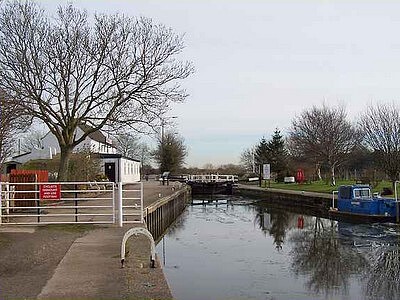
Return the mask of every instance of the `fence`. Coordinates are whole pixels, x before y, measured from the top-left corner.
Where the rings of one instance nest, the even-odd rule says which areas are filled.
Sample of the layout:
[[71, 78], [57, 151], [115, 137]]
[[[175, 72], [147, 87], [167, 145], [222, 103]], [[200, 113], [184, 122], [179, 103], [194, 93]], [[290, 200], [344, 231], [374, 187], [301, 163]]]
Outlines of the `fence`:
[[39, 182], [48, 182], [49, 180], [48, 171], [46, 170], [28, 170], [18, 169], [15, 169], [11, 170], [10, 180], [11, 182], [13, 177], [18, 177], [18, 175], [36, 175], [36, 181]]
[[0, 202], [0, 224], [5, 223], [12, 225], [56, 224], [83, 223], [87, 223], [114, 224], [116, 220], [115, 215], [116, 210], [115, 203], [115, 184], [111, 182], [74, 182], [52, 183], [22, 183], [12, 182], [4, 183], [0, 182], [1, 199]]
[[177, 218], [184, 210], [188, 202], [189, 190], [185, 188], [173, 195], [164, 199], [162, 201], [155, 204], [146, 208], [146, 220], [147, 228], [154, 238], [157, 243], [160, 240], [167, 229]]

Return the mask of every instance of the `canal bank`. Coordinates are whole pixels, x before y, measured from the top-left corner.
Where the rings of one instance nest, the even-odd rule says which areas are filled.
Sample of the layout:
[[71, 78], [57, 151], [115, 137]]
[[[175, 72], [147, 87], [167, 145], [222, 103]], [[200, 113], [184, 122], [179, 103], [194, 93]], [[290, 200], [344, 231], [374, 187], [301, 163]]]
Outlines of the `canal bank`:
[[[10, 228], [4, 227], [0, 228], [0, 263], [3, 267], [0, 271], [0, 283], [1, 299], [152, 299], [173, 299], [162, 269], [158, 261], [155, 268], [150, 268], [149, 260], [150, 254], [150, 245], [148, 239], [143, 236], [132, 236], [128, 241], [125, 268], [121, 269], [120, 256], [121, 242], [124, 234], [132, 225], [121, 228], [114, 226], [104, 226], [65, 225], [59, 226], [24, 227], [19, 230], [15, 227]], [[144, 204], [149, 208], [155, 206], [159, 208], [170, 203], [175, 199], [175, 195], [180, 199], [189, 194], [187, 187], [163, 186], [156, 182], [144, 182]]]
[[316, 213], [322, 216], [327, 216], [329, 208], [332, 206], [332, 195], [328, 194], [312, 192], [302, 191], [285, 190], [270, 188], [266, 188], [250, 185], [239, 184], [236, 193], [238, 195], [255, 198], [274, 206], [279, 207], [290, 207], [299, 208], [311, 212]]

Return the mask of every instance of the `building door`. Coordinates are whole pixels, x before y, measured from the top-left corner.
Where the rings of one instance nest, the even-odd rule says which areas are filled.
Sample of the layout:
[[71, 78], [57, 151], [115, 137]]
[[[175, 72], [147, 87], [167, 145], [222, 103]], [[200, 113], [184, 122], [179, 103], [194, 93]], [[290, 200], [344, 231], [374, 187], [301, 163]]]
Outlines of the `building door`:
[[105, 174], [111, 183], [112, 182], [116, 182], [115, 164], [116, 163], [105, 163]]
[[6, 174], [10, 174], [13, 169], [17, 169], [17, 165], [15, 164], [9, 164], [8, 166], [7, 164], [6, 170]]

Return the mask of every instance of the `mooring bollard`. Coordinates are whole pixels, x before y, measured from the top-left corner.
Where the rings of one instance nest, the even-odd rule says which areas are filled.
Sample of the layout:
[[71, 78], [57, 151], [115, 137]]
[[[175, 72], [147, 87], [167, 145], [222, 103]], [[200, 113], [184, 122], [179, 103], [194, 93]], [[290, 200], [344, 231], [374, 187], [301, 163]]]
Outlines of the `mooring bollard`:
[[150, 266], [151, 268], [155, 268], [155, 243], [153, 238], [150, 232], [145, 228], [140, 227], [136, 227], [128, 230], [125, 234], [122, 241], [121, 250], [121, 267], [124, 268], [126, 245], [127, 240], [133, 235], [138, 236], [136, 235], [142, 234], [146, 236], [150, 239], [151, 254], [150, 259]]

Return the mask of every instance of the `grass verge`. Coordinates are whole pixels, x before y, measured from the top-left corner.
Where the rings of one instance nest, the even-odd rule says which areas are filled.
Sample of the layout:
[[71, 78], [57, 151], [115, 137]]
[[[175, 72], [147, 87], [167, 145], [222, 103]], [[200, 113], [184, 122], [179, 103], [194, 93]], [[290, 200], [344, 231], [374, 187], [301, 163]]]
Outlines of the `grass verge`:
[[[344, 185], [352, 185], [357, 183], [353, 180], [337, 180], [336, 186], [332, 186], [325, 181], [316, 181], [309, 183], [300, 184], [294, 183], [289, 184], [264, 181], [262, 185], [263, 187], [267, 187], [285, 190], [291, 190], [304, 191], [324, 193], [330, 193], [337, 190], [339, 186]], [[373, 192], [382, 192], [383, 188], [392, 188], [391, 182], [387, 181], [381, 181], [373, 185]]]

